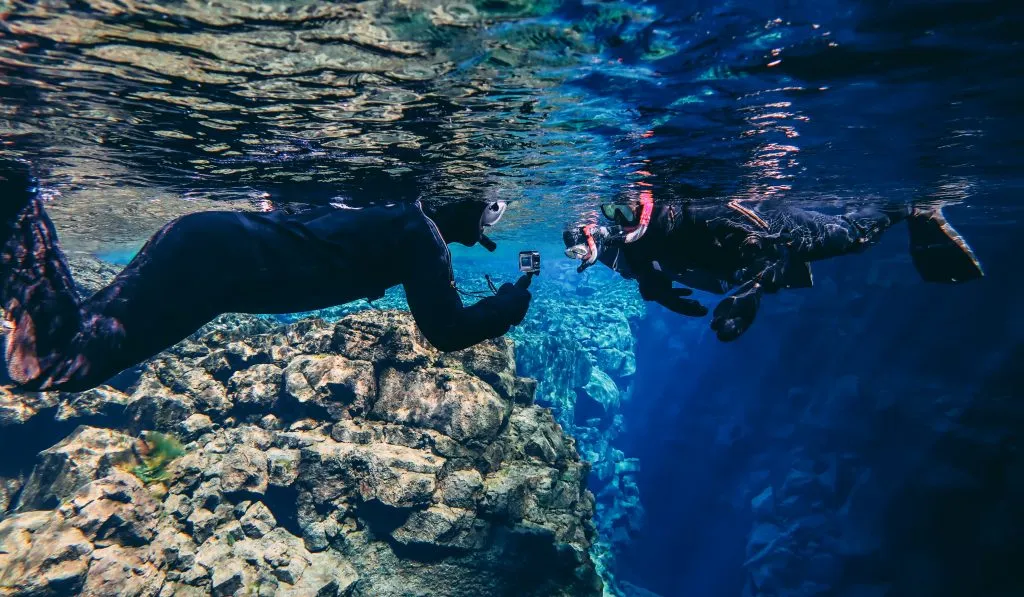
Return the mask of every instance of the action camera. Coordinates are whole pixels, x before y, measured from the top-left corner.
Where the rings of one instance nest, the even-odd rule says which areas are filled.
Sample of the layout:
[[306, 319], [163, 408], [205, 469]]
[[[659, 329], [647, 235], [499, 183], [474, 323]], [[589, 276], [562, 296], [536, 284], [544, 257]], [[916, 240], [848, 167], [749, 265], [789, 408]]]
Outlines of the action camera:
[[523, 251], [519, 253], [519, 270], [524, 273], [539, 274], [541, 261], [540, 258], [540, 253], [537, 251]]

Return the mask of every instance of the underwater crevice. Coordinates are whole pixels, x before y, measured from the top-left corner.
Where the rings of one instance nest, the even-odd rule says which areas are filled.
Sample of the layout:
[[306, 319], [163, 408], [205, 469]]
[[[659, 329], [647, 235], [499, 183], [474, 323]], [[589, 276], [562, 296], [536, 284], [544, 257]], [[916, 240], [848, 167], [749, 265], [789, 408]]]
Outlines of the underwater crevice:
[[293, 487], [283, 487], [270, 485], [261, 499], [279, 525], [290, 533], [298, 537], [303, 537], [303, 530], [299, 522], [298, 507], [297, 503], [299, 494], [297, 489]]
[[54, 418], [57, 411], [55, 407], [41, 411], [21, 425], [0, 429], [0, 452], [6, 456], [0, 460], [0, 477], [15, 477], [22, 473], [28, 474], [35, 467], [37, 454], [55, 445], [64, 439], [80, 426], [86, 426], [113, 429], [124, 429], [128, 424], [127, 418], [122, 415], [95, 415], [57, 422]]

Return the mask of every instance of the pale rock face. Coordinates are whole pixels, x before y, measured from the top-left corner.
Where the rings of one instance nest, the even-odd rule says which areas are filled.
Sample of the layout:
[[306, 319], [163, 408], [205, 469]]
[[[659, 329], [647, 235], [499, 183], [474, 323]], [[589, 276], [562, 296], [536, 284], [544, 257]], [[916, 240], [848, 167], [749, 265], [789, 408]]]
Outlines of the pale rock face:
[[366, 412], [376, 391], [376, 384], [372, 364], [365, 361], [354, 361], [339, 355], [296, 356], [289, 364], [284, 372], [284, 395], [302, 407], [316, 407], [323, 410], [333, 419], [342, 418], [342, 414], [352, 407], [358, 412]]
[[117, 416], [130, 401], [130, 397], [126, 394], [108, 386], [101, 386], [84, 392], [78, 393], [63, 393], [61, 401], [55, 419], [59, 421], [73, 421], [90, 417]]
[[17, 497], [20, 490], [23, 484], [24, 479], [14, 478], [0, 478], [0, 513], [5, 512], [13, 506], [14, 501]]
[[187, 395], [175, 393], [161, 383], [154, 372], [147, 370], [131, 394], [129, 403], [126, 409], [126, 414], [132, 422], [134, 427], [141, 429], [155, 429], [163, 431], [175, 429], [183, 422], [189, 419], [192, 415], [199, 414], [210, 417], [210, 413], [197, 413], [194, 400]]
[[146, 597], [158, 595], [164, 583], [164, 575], [157, 566], [160, 563], [135, 550], [129, 549], [116, 545], [97, 549], [93, 552], [89, 570], [83, 590], [84, 595], [115, 595], [127, 597]]
[[505, 399], [511, 398], [514, 394], [516, 378], [515, 363], [512, 343], [504, 339], [500, 339], [493, 342], [482, 343], [454, 353], [442, 355], [439, 362], [444, 367], [461, 369], [470, 374], [488, 383]]
[[116, 470], [109, 476], [86, 484], [58, 510], [29, 512], [12, 516], [0, 523], [0, 589], [11, 595], [55, 594], [114, 595], [157, 595], [165, 582], [162, 569], [166, 563], [163, 554], [152, 545], [161, 507], [135, 477]]
[[113, 544], [136, 546], [149, 544], [156, 535], [156, 524], [162, 511], [159, 501], [151, 495], [133, 475], [120, 471], [114, 471], [108, 475], [84, 486], [56, 511], [71, 525], [78, 528], [98, 546]]
[[243, 370], [235, 371], [229, 379], [228, 386], [231, 398], [236, 405], [249, 407], [260, 410], [268, 411], [275, 406], [280, 396], [283, 373], [280, 367], [273, 364], [260, 364]]
[[425, 510], [415, 511], [402, 526], [395, 530], [391, 536], [402, 545], [415, 545], [470, 550], [480, 546], [487, 536], [483, 531], [483, 525], [477, 525], [475, 513], [469, 510], [453, 508], [442, 504], [431, 506]]
[[269, 483], [268, 469], [268, 459], [264, 452], [256, 448], [245, 446], [235, 446], [222, 459], [221, 486], [222, 491], [226, 493], [245, 492], [262, 496], [266, 491]]
[[197, 410], [211, 416], [221, 415], [227, 412], [232, 406], [224, 386], [211, 375], [200, 367], [190, 366], [179, 360], [168, 359], [155, 362], [153, 370], [160, 383], [176, 395], [183, 395], [189, 397]]
[[29, 512], [11, 517], [0, 523], [0, 590], [12, 595], [52, 594], [62, 591], [66, 594], [73, 594], [81, 589], [87, 576], [93, 546], [80, 530], [65, 524], [50, 512]]
[[121, 432], [90, 427], [79, 427], [68, 437], [56, 445], [40, 453], [37, 464], [22, 491], [18, 506], [20, 511], [55, 507], [59, 501], [71, 496], [82, 485], [111, 473], [117, 466], [127, 466], [135, 461], [136, 440]]
[[391, 311], [377, 313], [371, 318], [360, 313], [343, 319], [337, 323], [334, 329], [333, 344], [334, 350], [351, 358], [378, 363], [390, 363], [394, 366], [405, 370], [429, 365], [437, 360], [441, 353], [429, 344], [415, 325], [414, 321], [403, 313]]
[[240, 520], [242, 531], [251, 538], [258, 539], [269, 533], [273, 528], [277, 526], [277, 522], [268, 507], [262, 502], [256, 502], [248, 508]]
[[316, 502], [325, 503], [354, 492], [364, 501], [376, 501], [395, 508], [403, 508], [429, 504], [436, 487], [436, 477], [445, 462], [444, 458], [401, 446], [378, 444], [370, 446], [332, 442], [319, 443], [302, 451], [299, 481], [313, 488], [311, 494]]
[[12, 427], [23, 424], [42, 411], [52, 410], [58, 406], [59, 402], [58, 395], [51, 393], [34, 393], [14, 394], [5, 386], [0, 386], [0, 431], [7, 427]]
[[209, 416], [197, 413], [190, 416], [179, 426], [180, 434], [184, 440], [195, 440], [213, 429], [213, 423]]
[[300, 459], [300, 454], [299, 450], [283, 450], [279, 448], [272, 448], [267, 451], [269, 473], [269, 477], [268, 481], [271, 485], [279, 487], [287, 487], [292, 485], [297, 478], [299, 470], [298, 467]]
[[[124, 416], [110, 421], [130, 427], [126, 432], [84, 426], [40, 455], [34, 469], [22, 473], [33, 508], [58, 508], [13, 514], [3, 496], [15, 494], [22, 481], [12, 476], [0, 482], [0, 595], [59, 594], [165, 596], [216, 595], [394, 597], [412, 594], [460, 596], [501, 594], [574, 596], [600, 595], [602, 587], [588, 553], [593, 537], [594, 497], [584, 488], [588, 469], [548, 410], [532, 405], [533, 382], [516, 377], [511, 344], [503, 340], [444, 355], [426, 343], [408, 314], [378, 311], [351, 315], [334, 324], [310, 321], [275, 329], [237, 317], [220, 322], [149, 364], [125, 394], [107, 389], [90, 397], [68, 395], [28, 418], [64, 411], [106, 416], [104, 404], [127, 403]], [[186, 453], [168, 466], [169, 481], [145, 487], [124, 466], [135, 452], [135, 431], [154, 428], [175, 433], [186, 442]], [[28, 413], [37, 397], [19, 407], [13, 397], [7, 408]]]
[[460, 441], [475, 439], [482, 440], [492, 440], [505, 421], [509, 410], [509, 403], [501, 398], [493, 388], [475, 377], [454, 369], [420, 370], [404, 373], [390, 368], [381, 374], [380, 396], [372, 412], [375, 418], [408, 425], [433, 429]]
[[440, 487], [443, 503], [449, 506], [460, 508], [474, 508], [480, 497], [480, 493], [483, 487], [483, 480], [480, 472], [475, 469], [452, 471], [440, 481]]

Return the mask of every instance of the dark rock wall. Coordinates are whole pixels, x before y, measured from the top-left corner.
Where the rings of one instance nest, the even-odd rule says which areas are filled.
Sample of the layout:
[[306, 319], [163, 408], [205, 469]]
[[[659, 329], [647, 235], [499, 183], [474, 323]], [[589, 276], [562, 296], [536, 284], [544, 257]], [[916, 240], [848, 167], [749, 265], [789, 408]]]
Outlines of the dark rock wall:
[[648, 521], [618, 563], [621, 577], [664, 595], [1012, 595], [1024, 592], [1024, 573], [1014, 563], [1024, 554], [1024, 500], [1024, 461], [1020, 450], [1024, 427], [1024, 317], [1018, 310], [1024, 291], [1013, 255], [999, 252], [1014, 245], [1009, 232], [985, 234], [961, 227], [987, 265], [986, 279], [963, 287], [929, 286], [918, 282], [904, 252], [905, 239], [893, 234], [872, 253], [815, 265], [815, 289], [769, 295], [753, 328], [735, 344], [719, 344], [700, 322], [688, 321], [654, 308], [639, 327], [634, 398], [624, 415], [632, 432], [622, 438], [623, 447], [643, 463], [637, 479]]

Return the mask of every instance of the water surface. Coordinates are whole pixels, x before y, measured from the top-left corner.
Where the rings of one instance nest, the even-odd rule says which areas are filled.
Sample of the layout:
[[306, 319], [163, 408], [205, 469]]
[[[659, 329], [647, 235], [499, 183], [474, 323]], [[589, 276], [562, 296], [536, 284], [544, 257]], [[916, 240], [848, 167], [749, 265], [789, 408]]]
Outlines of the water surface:
[[[260, 209], [296, 202], [498, 198], [515, 202], [496, 237], [504, 246], [493, 258], [457, 251], [470, 287], [488, 270], [511, 276], [514, 250], [541, 247], [548, 264], [558, 259], [560, 230], [595, 217], [596, 205], [652, 191], [656, 200], [775, 202], [838, 212], [871, 203], [917, 201], [947, 204], [947, 214], [985, 262], [987, 279], [966, 288], [933, 288], [916, 281], [899, 231], [865, 254], [816, 266], [817, 288], [775, 299], [742, 342], [725, 346], [708, 337], [707, 321], [686, 321], [653, 307], [634, 323], [638, 361], [635, 377], [621, 382], [632, 396], [619, 446], [645, 463], [638, 484], [649, 517], [617, 559], [622, 581], [665, 595], [736, 595], [747, 582], [744, 551], [752, 470], [788, 471], [796, 452], [855, 454], [861, 468], [892, 460], [894, 451], [930, 459], [935, 437], [914, 442], [889, 429], [866, 434], [882, 443], [830, 443], [809, 435], [785, 435], [806, 395], [912, 394], [922, 406], [946, 394], [962, 413], [986, 413], [985, 396], [1004, 395], [1020, 352], [1019, 236], [1024, 165], [1024, 111], [1021, 106], [1024, 4], [1010, 1], [819, 0], [791, 1], [371, 0], [360, 2], [144, 0], [0, 1], [0, 140], [4, 152], [31, 159], [38, 170], [67, 250], [122, 260], [171, 216], [205, 208]], [[956, 593], [1001, 566], [979, 564], [958, 576], [951, 564], [983, 549], [926, 551], [922, 521], [901, 526], [879, 505], [877, 523], [889, 554], [929, 553], [909, 577], [869, 560], [853, 560], [817, 594], [844, 595], [845, 585], [883, 586], [896, 595]], [[893, 467], [879, 476], [894, 505], [918, 499], [892, 489], [908, 468]], [[567, 272], [539, 280], [537, 295], [565, 293], [575, 277]], [[902, 411], [894, 419], [903, 430], [933, 419]], [[1021, 581], [1012, 575], [983, 594], [1012, 594]], [[955, 500], [933, 508], [947, 517], [961, 510]], [[932, 541], [977, 545], [959, 536]], [[925, 593], [906, 588], [930, 578]]]

